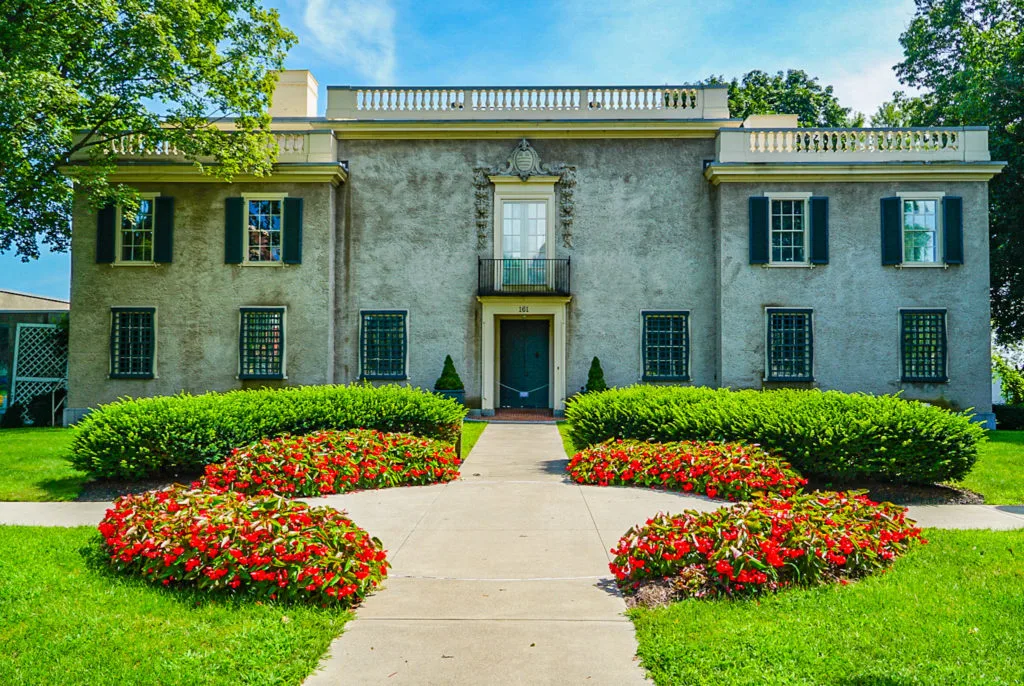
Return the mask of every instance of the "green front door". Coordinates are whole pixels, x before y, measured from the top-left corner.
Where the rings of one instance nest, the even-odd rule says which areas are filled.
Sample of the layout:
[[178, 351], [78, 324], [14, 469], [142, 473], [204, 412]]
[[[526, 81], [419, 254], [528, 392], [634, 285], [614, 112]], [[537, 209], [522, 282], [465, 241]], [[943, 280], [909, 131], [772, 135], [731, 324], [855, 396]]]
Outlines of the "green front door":
[[500, 407], [519, 408], [549, 408], [549, 322], [545, 320], [500, 320]]

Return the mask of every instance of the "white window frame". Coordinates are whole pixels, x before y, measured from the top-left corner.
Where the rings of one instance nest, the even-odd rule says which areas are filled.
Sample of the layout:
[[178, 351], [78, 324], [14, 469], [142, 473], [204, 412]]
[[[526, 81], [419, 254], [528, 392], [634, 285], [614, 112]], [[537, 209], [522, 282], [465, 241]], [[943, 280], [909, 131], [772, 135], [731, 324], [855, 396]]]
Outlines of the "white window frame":
[[523, 182], [519, 177], [501, 176], [491, 176], [490, 179], [494, 186], [493, 214], [494, 220], [494, 259], [503, 260], [504, 216], [504, 204], [511, 202], [543, 202], [546, 206], [546, 234], [545, 247], [546, 259], [555, 259], [555, 184], [560, 180], [559, 176], [532, 176]]
[[[901, 244], [901, 255], [900, 268], [947, 268], [944, 259], [943, 249], [944, 241], [942, 200], [945, 196], [945, 191], [903, 191], [895, 193], [900, 200]], [[905, 251], [905, 234], [906, 230], [905, 223], [904, 203], [906, 200], [927, 201], [935, 201], [936, 205], [936, 260], [932, 262], [911, 262], [906, 260]]]
[[[763, 339], [765, 344], [764, 357], [764, 372], [761, 380], [766, 383], [779, 384], [811, 384], [816, 382], [817, 378], [816, 370], [817, 358], [814, 352], [814, 346], [817, 338], [815, 308], [810, 306], [795, 305], [791, 306], [769, 306], [764, 307]], [[769, 377], [771, 349], [770, 340], [770, 313], [778, 311], [793, 311], [796, 310], [804, 310], [808, 312], [810, 317], [811, 353], [810, 379], [774, 379]]]
[[[237, 351], [236, 379], [243, 381], [271, 381], [288, 379], [287, 368], [287, 349], [289, 337], [287, 331], [288, 306], [284, 305], [240, 305], [237, 309], [238, 314], [236, 336], [238, 342]], [[263, 310], [282, 311], [282, 317], [281, 324], [283, 337], [281, 371], [281, 378], [245, 378], [241, 377], [242, 359], [242, 351], [241, 342], [243, 315], [243, 310]]]
[[[810, 229], [809, 200], [814, 194], [810, 192], [779, 192], [767, 191], [763, 194], [768, 200], [768, 263], [762, 266], [773, 268], [812, 268], [815, 266], [810, 261]], [[772, 203], [777, 200], [798, 200], [803, 202], [803, 246], [804, 260], [800, 262], [790, 261], [777, 261], [773, 260], [772, 237], [773, 230], [772, 223]]]
[[[285, 266], [283, 258], [285, 225], [284, 220], [284, 199], [288, 197], [288, 193], [266, 193], [242, 194], [244, 211], [243, 216], [243, 257], [242, 266], [259, 267], [281, 267]], [[249, 256], [249, 201], [274, 200], [281, 202], [281, 258], [277, 260], [261, 261], [250, 261]]]
[[119, 203], [116, 208], [115, 225], [115, 259], [112, 265], [115, 266], [138, 267], [149, 267], [156, 266], [155, 257], [156, 215], [156, 208], [155, 199], [162, 195], [158, 192], [138, 193], [140, 200], [147, 200], [151, 201], [153, 218], [153, 258], [147, 261], [139, 260], [122, 260], [123, 234], [123, 222], [122, 207]]
[[[373, 383], [386, 383], [411, 379], [410, 363], [411, 359], [411, 311], [406, 308], [396, 308], [382, 307], [380, 308], [363, 308], [359, 310], [358, 365], [358, 378]], [[403, 313], [405, 324], [405, 334], [404, 351], [405, 355], [404, 366], [405, 376], [401, 378], [391, 378], [365, 377], [364, 372], [363, 343], [364, 334], [363, 329], [365, 320], [363, 314], [380, 314], [382, 313]]]
[[155, 305], [126, 305], [114, 304], [109, 307], [108, 342], [109, 346], [110, 331], [114, 325], [115, 312], [119, 310], [153, 310], [153, 340], [152, 363], [152, 377], [146, 377], [114, 376], [113, 357], [108, 350], [108, 370], [107, 379], [113, 381], [148, 381], [158, 379], [159, 327], [159, 307]]
[[[902, 306], [897, 308], [896, 364], [897, 382], [903, 386], [938, 385], [948, 385], [951, 381], [950, 367], [951, 355], [951, 350], [949, 320], [949, 307], [945, 305], [931, 306], [924, 305], [920, 306]], [[944, 367], [946, 375], [945, 381], [934, 380], [926, 381], [905, 381], [902, 338], [903, 334], [903, 313], [907, 311], [915, 312], [926, 311], [943, 312], [943, 325], [945, 329], [945, 352]]]

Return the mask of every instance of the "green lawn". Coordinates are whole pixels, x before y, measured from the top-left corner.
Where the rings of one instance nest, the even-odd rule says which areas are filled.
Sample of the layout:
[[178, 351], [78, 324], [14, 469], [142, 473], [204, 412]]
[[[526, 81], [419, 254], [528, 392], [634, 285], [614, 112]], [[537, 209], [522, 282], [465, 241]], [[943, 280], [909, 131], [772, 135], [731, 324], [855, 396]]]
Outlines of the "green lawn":
[[1018, 505], [1024, 503], [1024, 431], [1000, 431], [988, 431], [989, 441], [981, 446], [978, 461], [971, 473], [962, 481], [955, 484], [984, 495], [986, 503], [1002, 505]]
[[71, 438], [71, 433], [68, 429], [52, 428], [25, 428], [21, 429], [0, 429], [0, 501], [61, 501], [74, 500], [88, 476], [75, 470], [63, 457]]
[[485, 422], [473, 421], [475, 422], [464, 422], [462, 430], [461, 459], [465, 460], [487, 425]]
[[1024, 651], [1024, 635], [1019, 628], [1024, 613], [1024, 532], [958, 531], [927, 531], [931, 543], [900, 559], [890, 572], [852, 584], [786, 592], [757, 601], [686, 601], [658, 610], [632, 610], [642, 660], [657, 684], [833, 684], [837, 685], [984, 684], [1020, 684], [1024, 674], [1020, 656]]
[[320, 657], [351, 615], [340, 610], [210, 599], [200, 594], [170, 591], [108, 573], [101, 565], [86, 562], [85, 549], [99, 535], [91, 528], [0, 527], [0, 646], [0, 683], [5, 684], [285, 684], [298, 684], [315, 669]]
[[567, 456], [571, 458], [577, 451], [572, 441], [569, 436], [569, 421], [557, 421], [557, 427], [562, 439], [563, 445]]

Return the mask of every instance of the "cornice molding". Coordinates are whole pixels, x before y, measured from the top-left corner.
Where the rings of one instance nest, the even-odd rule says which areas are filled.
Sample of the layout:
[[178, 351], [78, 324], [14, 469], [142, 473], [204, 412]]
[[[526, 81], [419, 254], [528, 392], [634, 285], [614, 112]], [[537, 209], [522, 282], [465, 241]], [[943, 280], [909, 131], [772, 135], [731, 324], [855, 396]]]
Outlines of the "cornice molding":
[[529, 138], [534, 139], [557, 138], [577, 139], [624, 138], [699, 138], [714, 139], [722, 127], [738, 127], [741, 122], [728, 120], [682, 121], [647, 121], [338, 121], [334, 122], [334, 133], [341, 140], [454, 139], [502, 139]]
[[[213, 183], [228, 184], [223, 179], [203, 173], [190, 163], [164, 163], [160, 164], [122, 164], [108, 176], [110, 181], [118, 183]], [[330, 183], [336, 187], [347, 180], [347, 172], [341, 163], [277, 164], [268, 176], [235, 175], [230, 183], [275, 183], [286, 182], [309, 183]], [[73, 171], [73, 166], [64, 171]]]
[[753, 183], [767, 181], [830, 181], [853, 182], [907, 181], [988, 181], [1003, 169], [1005, 162], [957, 163], [922, 163], [904, 162], [843, 164], [839, 163], [797, 163], [789, 162], [775, 164], [753, 163], [713, 163], [704, 170], [704, 177], [714, 185], [725, 183]]

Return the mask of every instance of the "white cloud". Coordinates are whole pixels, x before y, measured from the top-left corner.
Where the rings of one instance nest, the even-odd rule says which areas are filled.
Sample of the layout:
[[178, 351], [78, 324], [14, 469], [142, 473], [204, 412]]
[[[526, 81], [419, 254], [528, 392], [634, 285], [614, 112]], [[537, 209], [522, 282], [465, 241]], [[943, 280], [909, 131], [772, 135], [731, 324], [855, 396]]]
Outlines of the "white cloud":
[[396, 64], [395, 47], [395, 13], [389, 0], [307, 0], [303, 18], [305, 27], [311, 40], [308, 45], [324, 56], [354, 70], [377, 84], [389, 84], [394, 82], [394, 72]]
[[899, 57], [895, 59], [883, 59], [877, 62], [864, 64], [856, 70], [842, 70], [832, 74], [823, 75], [822, 82], [831, 84], [840, 103], [856, 111], [863, 112], [869, 119], [881, 103], [890, 100], [895, 90], [909, 90], [900, 84], [892, 68]]

